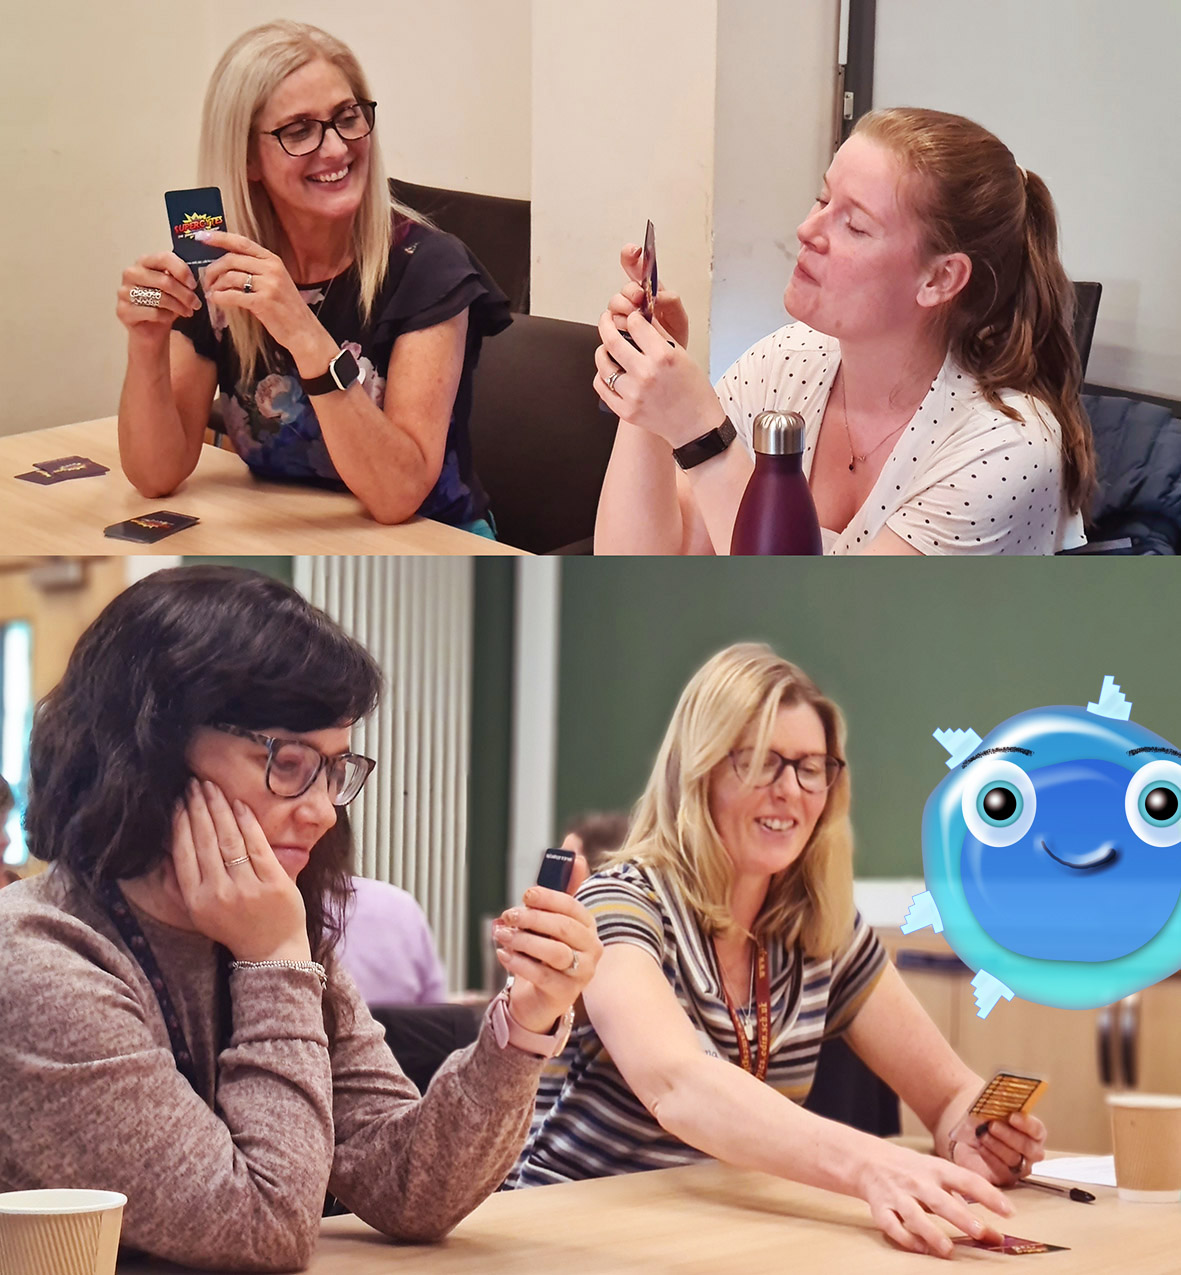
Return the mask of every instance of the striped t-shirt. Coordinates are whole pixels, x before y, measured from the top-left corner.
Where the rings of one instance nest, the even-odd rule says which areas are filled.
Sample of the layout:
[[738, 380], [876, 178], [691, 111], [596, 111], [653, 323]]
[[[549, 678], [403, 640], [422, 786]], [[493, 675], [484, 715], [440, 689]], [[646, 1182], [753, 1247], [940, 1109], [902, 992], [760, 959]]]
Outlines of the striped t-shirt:
[[[512, 1188], [676, 1166], [704, 1158], [703, 1154], [664, 1131], [629, 1089], [590, 1022], [575, 1028], [563, 1054], [542, 1073], [529, 1139], [505, 1185]], [[586, 881], [577, 894], [593, 916], [603, 945], [628, 942], [647, 950], [661, 967], [681, 1007], [696, 1028], [703, 1047], [740, 1066], [737, 1040], [726, 1004], [712, 941], [655, 868], [626, 863], [610, 867]], [[771, 1044], [766, 1083], [793, 1101], [803, 1102], [812, 1086], [821, 1040], [844, 1032], [882, 971], [888, 958], [878, 939], [858, 914], [847, 940], [831, 958], [811, 959], [798, 947], [772, 946], [768, 952], [771, 989]]]

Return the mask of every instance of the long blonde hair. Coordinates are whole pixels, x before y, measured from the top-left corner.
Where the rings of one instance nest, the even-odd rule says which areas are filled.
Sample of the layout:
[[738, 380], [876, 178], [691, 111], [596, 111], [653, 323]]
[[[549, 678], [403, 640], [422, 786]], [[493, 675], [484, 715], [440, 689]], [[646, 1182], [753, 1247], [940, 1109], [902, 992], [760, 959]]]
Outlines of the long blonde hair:
[[[281, 227], [262, 183], [249, 181], [247, 175], [258, 115], [274, 90], [288, 75], [313, 61], [324, 60], [342, 72], [355, 98], [369, 100], [373, 96], [355, 55], [344, 43], [315, 26], [279, 19], [256, 27], [239, 36], [224, 53], [211, 77], [204, 100], [199, 151], [199, 180], [221, 188], [228, 228], [275, 252], [281, 247]], [[353, 264], [359, 280], [362, 314], [367, 320], [386, 274], [392, 235], [392, 214], [418, 220], [416, 214], [391, 199], [375, 130], [370, 135], [369, 168], [366, 188], [353, 225]], [[228, 330], [244, 377], [251, 379], [273, 349], [260, 322], [242, 311], [226, 311]]]
[[867, 113], [853, 131], [889, 148], [916, 179], [903, 188], [926, 233], [926, 248], [932, 256], [963, 252], [973, 263], [970, 280], [948, 309], [948, 346], [957, 363], [976, 378], [988, 403], [1018, 422], [1023, 418], [1000, 398], [1004, 389], [1027, 393], [1049, 405], [1060, 425], [1064, 491], [1070, 510], [1086, 512], [1095, 486], [1095, 461], [1090, 426], [1079, 399], [1083, 373], [1073, 335], [1075, 292], [1059, 258], [1057, 217], [1050, 192], [1039, 176], [1020, 168], [1009, 150], [993, 133], [963, 116], [915, 108], [891, 108]]
[[[756, 754], [767, 748], [779, 708], [807, 704], [817, 712], [825, 729], [827, 752], [844, 761], [844, 725], [840, 711], [801, 670], [763, 644], [742, 643], [718, 652], [695, 674], [681, 694], [645, 790], [634, 811], [628, 838], [610, 862], [632, 861], [657, 868], [699, 918], [708, 933], [724, 933], [735, 926], [727, 905], [734, 871], [709, 809], [710, 777], [752, 726]], [[774, 877], [753, 931], [756, 937], [791, 945], [798, 940], [811, 957], [830, 956], [846, 938], [853, 918], [852, 875], [852, 833], [849, 819], [850, 785], [846, 766], [829, 791], [825, 807], [802, 854], [788, 869]]]

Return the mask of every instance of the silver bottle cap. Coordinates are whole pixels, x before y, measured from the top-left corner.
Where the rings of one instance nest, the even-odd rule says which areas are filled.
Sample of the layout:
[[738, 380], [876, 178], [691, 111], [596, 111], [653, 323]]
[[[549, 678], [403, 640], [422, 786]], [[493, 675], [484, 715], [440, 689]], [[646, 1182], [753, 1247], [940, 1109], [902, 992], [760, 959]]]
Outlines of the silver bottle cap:
[[805, 424], [802, 416], [794, 412], [763, 411], [755, 417], [752, 429], [752, 442], [755, 452], [772, 455], [782, 455], [801, 454], [804, 449]]

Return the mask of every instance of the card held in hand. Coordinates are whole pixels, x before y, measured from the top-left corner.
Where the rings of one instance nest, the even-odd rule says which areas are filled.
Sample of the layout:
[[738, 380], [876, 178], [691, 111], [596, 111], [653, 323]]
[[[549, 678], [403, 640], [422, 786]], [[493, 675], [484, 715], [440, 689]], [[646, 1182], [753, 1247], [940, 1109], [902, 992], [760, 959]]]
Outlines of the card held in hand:
[[104, 535], [111, 538], [128, 540], [140, 543], [153, 543], [197, 523], [200, 518], [171, 511], [161, 510], [142, 515], [104, 528]]
[[216, 186], [187, 190], [167, 191], [165, 195], [174, 252], [191, 267], [203, 266], [224, 255], [225, 250], [198, 241], [193, 236], [199, 231], [226, 231], [226, 225], [220, 190]]
[[1014, 1112], [1028, 1113], [1046, 1090], [1048, 1084], [1044, 1079], [1000, 1070], [986, 1085], [980, 1093], [969, 1110], [969, 1116], [974, 1119], [1004, 1119]]
[[642, 315], [649, 323], [653, 321], [655, 300], [658, 290], [658, 279], [656, 259], [654, 229], [650, 219], [647, 223], [643, 248], [641, 256], [641, 284], [643, 295], [639, 308]]

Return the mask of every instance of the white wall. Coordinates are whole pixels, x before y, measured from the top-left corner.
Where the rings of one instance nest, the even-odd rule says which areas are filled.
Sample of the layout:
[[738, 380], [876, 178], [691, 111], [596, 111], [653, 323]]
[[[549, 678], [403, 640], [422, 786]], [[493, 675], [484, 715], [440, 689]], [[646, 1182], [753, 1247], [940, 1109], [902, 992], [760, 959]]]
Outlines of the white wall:
[[641, 243], [647, 219], [654, 221], [660, 276], [681, 294], [696, 324], [694, 354], [703, 359], [710, 292], [717, 0], [608, 0], [579, 4], [533, 0], [533, 125], [531, 310], [536, 314], [595, 323], [620, 282], [619, 251], [626, 242]]
[[795, 230], [809, 210], [833, 151], [839, 0], [723, 0], [719, 7], [717, 58], [717, 120], [713, 209], [714, 243], [710, 344], [710, 368], [715, 378], [757, 340], [789, 320], [783, 309], [783, 295], [798, 246]]
[[912, 104], [956, 111], [984, 123], [1011, 147], [1019, 163], [1043, 176], [1055, 198], [1061, 219], [1064, 264], [1072, 278], [1102, 281], [1104, 289], [1087, 376], [1093, 382], [1181, 398], [1181, 130], [1176, 66], [1181, 44], [1181, 4], [1176, 0], [991, 0], [878, 0], [874, 105]]
[[716, 375], [756, 339], [786, 321], [781, 298], [791, 267], [795, 227], [807, 211], [829, 157], [836, 56], [838, 0], [606, 0], [578, 7], [533, 0], [533, 249], [532, 308], [536, 313], [594, 323], [621, 279], [617, 253], [624, 242], [639, 242], [648, 217], [655, 225], [661, 280], [682, 295], [692, 322], [691, 352]]
[[[121, 0], [109, 6], [84, 5], [73, 0], [38, 0], [6, 6], [0, 62], [0, 163], [6, 195], [0, 247], [0, 353], [4, 390], [0, 403], [0, 434], [113, 414], [125, 360], [124, 331], [114, 316], [115, 293], [123, 268], [139, 256], [169, 246], [162, 192], [194, 183], [200, 106], [208, 76], [225, 46], [245, 28], [275, 16], [275, 5], [257, 0], [206, 0], [180, 7], [151, 0]], [[374, 84], [384, 153], [391, 172], [417, 182], [527, 198], [530, 178], [530, 0], [361, 0], [349, 7], [306, 1], [283, 5], [283, 15], [323, 25], [353, 45]]]
[[[416, 183], [517, 198], [530, 197], [530, 0], [362, 0], [358, 3], [327, 6], [323, 0], [285, 0], [281, 16], [322, 26], [349, 44], [358, 55], [378, 102], [383, 154], [390, 173]], [[217, 54], [241, 31], [276, 17], [274, 0], [224, 0], [216, 6], [214, 33]]]
[[68, 0], [6, 5], [0, 68], [0, 169], [4, 174], [4, 211], [0, 247], [0, 357], [3, 367], [0, 434], [110, 414], [115, 410], [124, 359], [124, 330], [114, 317], [116, 289], [124, 264], [169, 242], [162, 192], [191, 182], [200, 99], [209, 68], [206, 53], [212, 12], [196, 6], [181, 10], [147, 0], [123, 0], [111, 6], [84, 5]]

